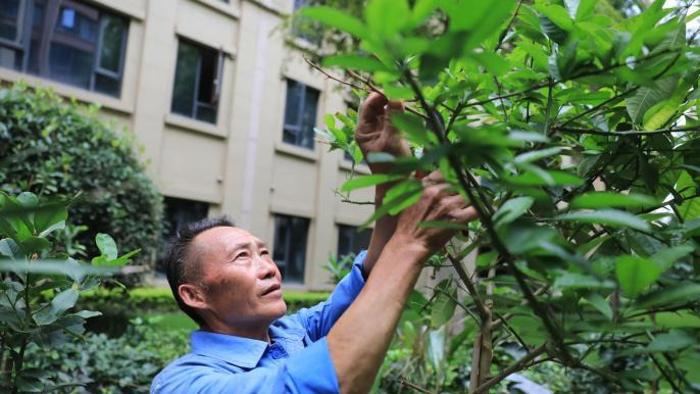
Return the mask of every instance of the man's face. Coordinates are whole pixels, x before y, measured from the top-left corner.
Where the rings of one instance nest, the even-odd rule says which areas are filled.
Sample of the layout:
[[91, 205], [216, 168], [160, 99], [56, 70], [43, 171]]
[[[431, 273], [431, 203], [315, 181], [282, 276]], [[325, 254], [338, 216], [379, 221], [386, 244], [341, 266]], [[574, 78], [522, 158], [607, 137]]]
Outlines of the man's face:
[[206, 314], [230, 327], [243, 328], [268, 324], [286, 313], [286, 305], [282, 297], [281, 286], [281, 275], [265, 243], [245, 230], [231, 227], [216, 227], [205, 231], [196, 236], [192, 245], [193, 256], [201, 267], [200, 276], [204, 289], [206, 305]]

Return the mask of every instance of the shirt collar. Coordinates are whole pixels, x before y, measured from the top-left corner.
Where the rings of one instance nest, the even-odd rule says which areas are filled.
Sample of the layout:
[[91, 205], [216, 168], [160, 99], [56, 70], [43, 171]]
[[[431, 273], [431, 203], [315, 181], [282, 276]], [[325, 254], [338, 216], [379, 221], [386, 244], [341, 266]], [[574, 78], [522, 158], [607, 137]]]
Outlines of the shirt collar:
[[191, 341], [192, 353], [216, 358], [243, 368], [252, 368], [256, 366], [262, 357], [269, 343], [263, 341], [230, 335], [200, 330], [195, 330], [191, 336]]
[[[192, 353], [213, 357], [238, 366], [244, 368], [252, 368], [258, 365], [268, 346], [268, 342], [243, 337], [200, 330], [192, 331], [191, 338], [191, 343]], [[277, 339], [282, 338], [295, 341], [304, 339], [305, 334], [305, 330], [290, 323], [287, 318], [283, 318], [276, 321], [270, 326], [269, 331], [270, 337], [275, 343]], [[284, 347], [282, 343], [279, 344]]]

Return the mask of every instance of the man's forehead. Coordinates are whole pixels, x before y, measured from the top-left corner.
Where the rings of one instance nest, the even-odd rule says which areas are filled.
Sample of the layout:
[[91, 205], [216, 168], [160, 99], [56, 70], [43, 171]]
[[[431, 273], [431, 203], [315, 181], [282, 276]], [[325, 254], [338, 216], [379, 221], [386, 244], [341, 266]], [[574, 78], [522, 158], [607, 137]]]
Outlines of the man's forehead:
[[265, 244], [260, 239], [249, 232], [243, 229], [235, 227], [228, 227], [222, 226], [209, 229], [199, 234], [196, 238], [195, 242], [199, 244], [198, 246], [208, 249], [215, 249], [227, 251], [248, 245], [249, 244]]

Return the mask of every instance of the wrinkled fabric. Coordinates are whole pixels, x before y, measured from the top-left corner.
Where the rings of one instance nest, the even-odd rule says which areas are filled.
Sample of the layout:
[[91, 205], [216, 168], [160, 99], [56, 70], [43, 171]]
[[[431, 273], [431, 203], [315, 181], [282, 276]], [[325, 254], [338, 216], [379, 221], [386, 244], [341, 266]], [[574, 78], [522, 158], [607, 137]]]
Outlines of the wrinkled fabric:
[[362, 252], [356, 257], [351, 271], [336, 287], [327, 300], [311, 308], [303, 308], [294, 314], [280, 318], [271, 325], [269, 332], [271, 343], [252, 339], [197, 330], [191, 334], [191, 352], [172, 362], [156, 376], [151, 387], [151, 394], [188, 393], [239, 393], [243, 394], [264, 393], [339, 393], [337, 376], [329, 352], [326, 337], [332, 326], [357, 296], [365, 283], [362, 267], [367, 253]]

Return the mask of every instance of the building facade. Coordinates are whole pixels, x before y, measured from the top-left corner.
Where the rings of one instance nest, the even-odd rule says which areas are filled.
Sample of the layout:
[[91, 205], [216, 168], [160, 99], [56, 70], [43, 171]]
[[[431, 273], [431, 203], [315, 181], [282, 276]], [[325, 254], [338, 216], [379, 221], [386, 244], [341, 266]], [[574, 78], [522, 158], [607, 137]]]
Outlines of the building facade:
[[[173, 225], [200, 217], [227, 214], [240, 226], [268, 240], [289, 288], [313, 290], [329, 288], [329, 275], [323, 267], [331, 255], [355, 250], [368, 242], [367, 234], [355, 230], [371, 214], [371, 206], [343, 203], [335, 191], [350, 176], [351, 164], [340, 152], [329, 153], [326, 146], [314, 140], [313, 127], [322, 123], [323, 114], [346, 110], [346, 103], [336, 84], [308, 67], [300, 50], [309, 43], [291, 36], [283, 27], [284, 16], [290, 14], [301, 1], [287, 0], [0, 0], [0, 79], [5, 83], [23, 80], [32, 85], [49, 86], [61, 95], [101, 106], [101, 115], [133, 135], [143, 149], [148, 172], [166, 198], [166, 216]], [[371, 200], [371, 190], [361, 190], [350, 196], [355, 201]]]

